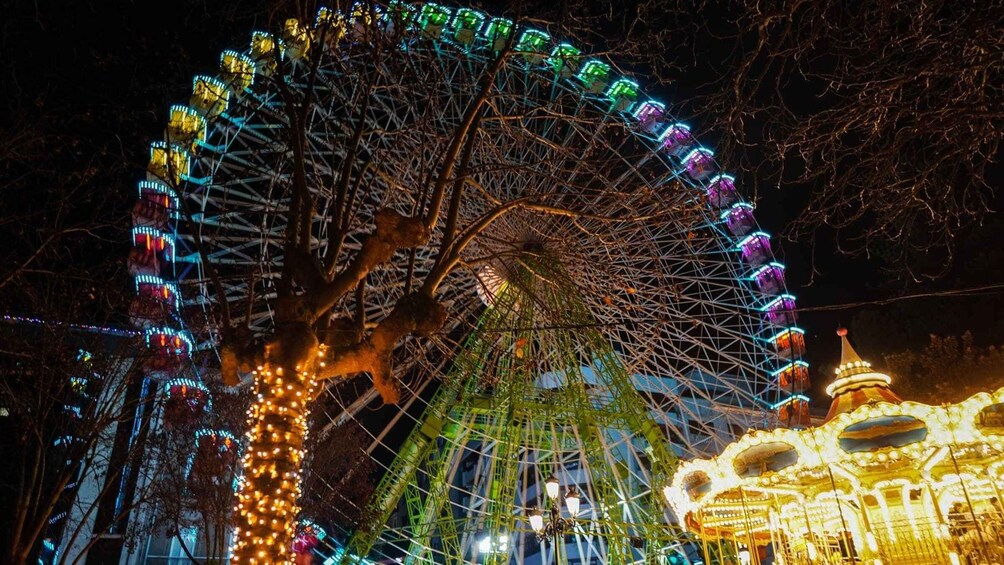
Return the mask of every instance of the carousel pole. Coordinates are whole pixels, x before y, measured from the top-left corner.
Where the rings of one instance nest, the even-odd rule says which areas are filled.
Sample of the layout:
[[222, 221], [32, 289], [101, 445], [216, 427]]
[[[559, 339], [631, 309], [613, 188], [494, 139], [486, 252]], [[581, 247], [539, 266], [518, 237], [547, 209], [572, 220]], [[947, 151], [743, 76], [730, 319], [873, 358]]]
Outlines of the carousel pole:
[[991, 476], [988, 480], [993, 490], [998, 501], [1004, 503], [1004, 495], [1002, 495], [1001, 491], [996, 479]]
[[[939, 500], [932, 484], [929, 479], [924, 481], [924, 485], [927, 487], [928, 495], [931, 499], [935, 512], [935, 518], [939, 526], [939, 532], [942, 526], [947, 527], [947, 521], [942, 513]], [[959, 540], [949, 533], [949, 537], [957, 555], [962, 555], [962, 549]]]
[[958, 463], [951, 445], [947, 445], [948, 449], [956, 474], [959, 478], [959, 482], [965, 499], [970, 511], [973, 522], [973, 526], [977, 533], [980, 542], [981, 548], [986, 548], [986, 542], [984, 538], [982, 530], [976, 516], [972, 501], [959, 467]]
[[771, 513], [775, 511], [774, 508], [768, 508], [768, 529], [770, 537], [770, 543], [774, 553], [774, 560], [777, 561], [777, 557], [779, 550], [779, 545], [775, 537], [775, 533], [779, 534], [778, 529], [776, 525], [779, 521], [775, 514]]
[[745, 493], [741, 486], [738, 488], [743, 509], [744, 519], [746, 523], [746, 534], [749, 551], [754, 565], [760, 565], [759, 555], [752, 531], [752, 526], [746, 500]]
[[[830, 465], [826, 465], [831, 485], [831, 489], [833, 493], [841, 523], [842, 530], [841, 541], [846, 544], [847, 537], [850, 533], [840, 502], [835, 483], [835, 479]], [[848, 547], [852, 563], [857, 563], [856, 555], [854, 551], [850, 551], [852, 548]], [[864, 515], [866, 528], [869, 532], [871, 528], [867, 526], [867, 516]], [[862, 502], [862, 513], [866, 512]], [[853, 536], [851, 536], [851, 541], [853, 544]]]
[[[806, 529], [809, 536], [809, 542], [815, 550], [815, 542], [816, 538], [812, 530], [810, 518], [808, 512], [808, 507], [806, 503], [802, 506], [804, 518], [806, 523]], [[807, 549], [808, 556], [810, 563], [814, 562], [815, 558], [811, 554]]]
[[794, 529], [789, 519], [784, 516], [783, 507], [779, 501], [776, 493], [773, 494], [774, 503], [777, 513], [777, 519], [779, 527], [778, 537], [782, 541], [783, 545], [785, 560], [785, 564], [789, 563], [789, 557], [792, 557], [791, 553], [790, 540], [794, 533]]
[[718, 556], [719, 565], [723, 564], [723, 559], [724, 553], [722, 545], [722, 534], [720, 530], [717, 536]]
[[710, 556], [708, 555], [707, 536], [702, 534], [705, 528], [703, 507], [698, 510], [699, 518], [699, 523], [701, 524], [702, 532], [701, 538], [702, 544], [702, 548], [703, 556], [705, 561], [710, 563]]

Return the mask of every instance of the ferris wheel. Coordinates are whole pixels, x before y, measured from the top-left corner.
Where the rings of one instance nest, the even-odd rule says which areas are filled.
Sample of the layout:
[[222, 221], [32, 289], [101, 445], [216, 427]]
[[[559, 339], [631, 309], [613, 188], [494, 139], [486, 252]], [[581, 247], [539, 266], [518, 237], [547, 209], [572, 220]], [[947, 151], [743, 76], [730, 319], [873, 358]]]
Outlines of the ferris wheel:
[[[368, 451], [383, 471], [370, 507], [371, 522], [336, 537], [344, 560], [392, 558], [416, 562], [457, 562], [479, 552], [495, 562], [530, 562], [545, 549], [530, 535], [524, 508], [543, 503], [545, 479], [552, 475], [580, 488], [583, 500], [568, 551], [582, 559], [625, 563], [684, 551], [660, 495], [678, 459], [712, 454], [750, 427], [805, 424], [807, 376], [802, 331], [795, 326], [794, 299], [784, 288], [784, 266], [773, 259], [769, 235], [760, 231], [734, 177], [720, 171], [712, 153], [659, 102], [646, 97], [637, 83], [544, 31], [473, 10], [394, 2], [384, 8], [362, 5], [345, 15], [323, 8], [309, 25], [291, 19], [280, 33], [254, 32], [247, 50], [223, 52], [218, 76], [195, 76], [190, 103], [172, 107], [164, 140], [153, 142], [147, 179], [140, 183], [130, 263], [139, 292], [132, 312], [154, 353], [147, 373], [167, 377], [194, 358], [211, 367], [219, 334], [221, 294], [229, 311], [246, 313], [248, 332], [265, 336], [274, 329], [276, 285], [282, 284], [285, 229], [290, 211], [290, 159], [302, 148], [315, 209], [309, 236], [315, 257], [334, 256], [336, 266], [356, 253], [378, 210], [390, 208], [408, 216], [423, 204], [437, 162], [488, 67], [502, 61], [465, 160], [467, 190], [456, 201], [458, 224], [471, 227], [490, 209], [519, 202], [469, 238], [458, 267], [447, 275], [436, 296], [449, 312], [447, 324], [431, 338], [406, 340], [395, 352], [394, 369], [406, 392], [400, 406], [383, 406], [372, 389], [355, 396], [331, 393], [337, 407], [322, 413], [316, 433], [333, 434], [352, 421], [368, 433]], [[404, 252], [368, 275], [364, 294], [351, 294], [334, 311], [351, 311], [360, 300], [367, 320], [378, 323], [411, 288], [429, 276], [445, 231], [441, 221], [427, 245]], [[306, 147], [291, 147], [284, 104], [302, 100]], [[343, 178], [351, 178], [347, 202], [336, 202]]]

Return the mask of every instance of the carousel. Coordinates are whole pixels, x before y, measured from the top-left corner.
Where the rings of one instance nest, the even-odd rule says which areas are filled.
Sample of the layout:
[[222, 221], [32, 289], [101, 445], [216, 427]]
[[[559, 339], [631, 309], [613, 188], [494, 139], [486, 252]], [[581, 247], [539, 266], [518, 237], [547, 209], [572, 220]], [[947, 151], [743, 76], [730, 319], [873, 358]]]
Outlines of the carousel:
[[1003, 564], [1004, 555], [1004, 388], [975, 395], [960, 403], [936, 406], [901, 400], [892, 390], [890, 376], [874, 370], [854, 352], [844, 329], [839, 331], [843, 351], [835, 379], [826, 390], [833, 402], [822, 424], [801, 430], [752, 431], [727, 447], [717, 458], [693, 460], [682, 464], [664, 494], [687, 529], [699, 539], [704, 564], [756, 565], [861, 563], [870, 565]]

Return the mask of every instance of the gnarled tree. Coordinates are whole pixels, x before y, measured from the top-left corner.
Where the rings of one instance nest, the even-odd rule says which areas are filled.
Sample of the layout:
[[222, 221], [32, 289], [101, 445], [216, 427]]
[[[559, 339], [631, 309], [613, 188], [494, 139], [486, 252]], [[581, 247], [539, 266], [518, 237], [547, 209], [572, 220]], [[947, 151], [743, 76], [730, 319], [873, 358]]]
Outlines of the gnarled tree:
[[999, 209], [995, 182], [1004, 134], [1004, 116], [999, 103], [1004, 93], [1004, 6], [996, 2], [914, 2], [891, 0], [871, 3], [817, 2], [736, 2], [722, 11], [702, 10], [692, 21], [694, 37], [713, 47], [700, 55], [722, 70], [705, 95], [696, 99], [709, 120], [730, 134], [723, 141], [728, 145], [733, 141], [744, 150], [724, 153], [744, 159], [745, 169], [759, 172], [760, 181], [790, 186], [803, 194], [787, 196], [805, 202], [805, 209], [789, 226], [789, 237], [802, 240], [828, 239], [835, 233], [840, 251], [882, 256], [888, 266], [919, 279], [944, 273], [964, 227]]

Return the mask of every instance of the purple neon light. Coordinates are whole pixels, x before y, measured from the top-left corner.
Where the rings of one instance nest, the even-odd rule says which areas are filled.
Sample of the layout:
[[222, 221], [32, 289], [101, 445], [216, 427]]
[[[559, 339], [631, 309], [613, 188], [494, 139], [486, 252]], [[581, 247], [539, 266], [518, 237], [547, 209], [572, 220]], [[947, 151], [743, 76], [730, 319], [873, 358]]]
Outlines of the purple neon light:
[[650, 102], [643, 102], [638, 108], [635, 113], [635, 117], [639, 120], [639, 124], [641, 129], [650, 133], [658, 127], [664, 115], [664, 109], [661, 104]]
[[697, 181], [703, 180], [715, 172], [715, 164], [712, 154], [708, 151], [699, 149], [692, 152], [686, 159], [685, 167], [688, 175], [693, 179]]
[[754, 278], [758, 288], [762, 293], [773, 295], [780, 293], [784, 288], [784, 267], [779, 264], [771, 264], [757, 272]]
[[737, 205], [730, 210], [726, 217], [726, 222], [729, 232], [735, 236], [742, 236], [752, 231], [756, 224], [752, 208], [747, 205]]
[[795, 325], [797, 318], [795, 311], [796, 306], [794, 298], [788, 296], [784, 296], [773, 302], [767, 310], [767, 319], [769, 323], [775, 326], [786, 326]]
[[771, 255], [771, 250], [769, 237], [763, 234], [757, 234], [748, 238], [742, 245], [742, 257], [745, 262], [752, 266], [758, 266], [763, 264], [769, 260]]
[[730, 205], [738, 199], [738, 196], [733, 177], [722, 175], [715, 178], [711, 183], [707, 191], [708, 200], [711, 205], [717, 208], [723, 208]]
[[662, 142], [664, 150], [671, 155], [678, 157], [688, 150], [695, 144], [695, 140], [688, 127], [682, 124], [674, 124], [665, 131], [662, 136]]

